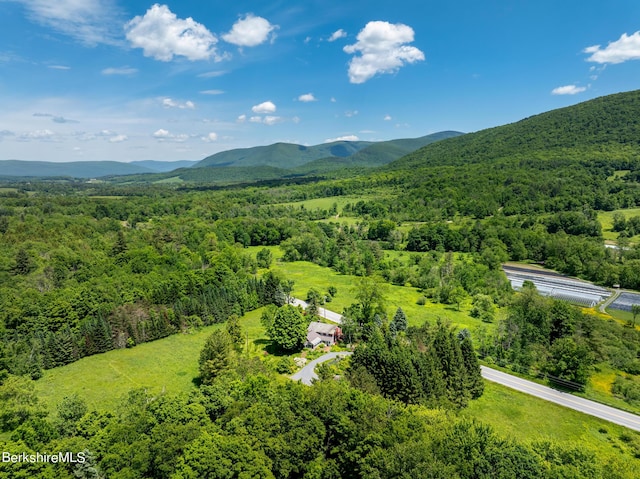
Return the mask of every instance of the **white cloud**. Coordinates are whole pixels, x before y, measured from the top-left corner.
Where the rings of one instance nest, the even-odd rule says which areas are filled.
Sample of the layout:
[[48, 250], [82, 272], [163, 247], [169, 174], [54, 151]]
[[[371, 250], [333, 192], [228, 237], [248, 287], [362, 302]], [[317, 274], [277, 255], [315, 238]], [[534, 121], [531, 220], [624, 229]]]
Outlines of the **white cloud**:
[[88, 45], [95, 45], [100, 43], [117, 44], [121, 23], [119, 22], [120, 12], [114, 0], [11, 0], [23, 4], [27, 10], [30, 18], [36, 22], [51, 28], [61, 33], [75, 38]]
[[327, 139], [323, 142], [326, 143], [330, 143], [340, 141], [359, 141], [359, 138], [355, 135], [346, 135], [336, 138], [331, 139]]
[[252, 111], [255, 113], [262, 114], [274, 113], [276, 110], [276, 106], [273, 102], [269, 101], [267, 101], [257, 105], [256, 105], [252, 107]]
[[13, 137], [15, 136], [15, 133], [11, 131], [7, 130], [0, 130], [0, 140], [1, 142], [4, 138]]
[[588, 87], [579, 87], [575, 85], [567, 85], [565, 86], [561, 86], [554, 89], [550, 92], [554, 95], [572, 95], [580, 93], [586, 91]]
[[133, 47], [142, 48], [145, 56], [154, 58], [161, 61], [170, 61], [175, 56], [183, 56], [192, 61], [213, 59], [219, 61], [224, 58], [217, 54], [215, 46], [218, 40], [206, 27], [190, 18], [180, 19], [165, 5], [156, 4], [147, 10], [144, 16], [137, 16], [125, 25], [126, 37], [131, 43]]
[[268, 115], [264, 116], [265, 117], [256, 115], [249, 118], [249, 122], [254, 123], [258, 123], [270, 126], [281, 123], [285, 121], [284, 117]]
[[393, 118], [389, 115], [385, 115], [384, 120], [387, 121], [391, 121], [392, 119]]
[[352, 111], [347, 111], [344, 113], [345, 117], [346, 117], [350, 118], [355, 116], [359, 114], [358, 110], [354, 110]]
[[306, 93], [308, 94], [303, 94], [298, 97], [298, 100], [302, 102], [312, 102], [317, 101], [317, 100], [312, 93]]
[[342, 29], [340, 29], [336, 31], [329, 37], [328, 41], [331, 42], [332, 42], [341, 38], [343, 38], [347, 36], [347, 33]]
[[236, 121], [239, 123], [243, 123], [245, 122], [247, 118], [245, 114], [241, 114], [243, 115], [239, 115]]
[[20, 136], [20, 139], [25, 141], [32, 140], [53, 140], [55, 136], [54, 132], [48, 129], [42, 130], [37, 130], [25, 133]]
[[215, 90], [206, 90], [200, 91], [201, 94], [210, 95], [219, 95], [224, 93], [224, 91], [223, 90], [219, 90], [213, 89]]
[[210, 132], [209, 134], [203, 137], [202, 138], [203, 141], [208, 142], [214, 142], [218, 140], [218, 136], [217, 133], [214, 132]]
[[79, 123], [79, 121], [71, 119], [68, 119], [61, 116], [52, 116], [52, 121], [56, 123]]
[[163, 129], [159, 129], [153, 134], [154, 138], [160, 139], [167, 138], [170, 136], [170, 132], [167, 130]]
[[371, 21], [359, 33], [357, 37], [357, 43], [345, 46], [343, 50], [347, 53], [357, 55], [349, 62], [349, 78], [351, 83], [359, 84], [365, 82], [380, 73], [394, 73], [406, 63], [414, 63], [425, 59], [424, 53], [417, 48], [406, 44], [414, 41], [414, 32], [412, 28], [403, 24], [393, 24], [381, 21]]
[[261, 17], [254, 16], [253, 14], [248, 14], [243, 18], [239, 19], [233, 26], [231, 31], [222, 35], [223, 40], [229, 43], [242, 47], [251, 47], [259, 45], [268, 40], [270, 36], [273, 38], [272, 32], [279, 27], [271, 24], [268, 20]]
[[279, 123], [283, 122], [285, 120], [281, 117], [277, 116], [270, 116], [268, 115], [264, 117], [263, 122], [265, 125], [269, 125], [270, 126]]
[[121, 134], [120, 134], [110, 138], [109, 141], [111, 143], [120, 143], [128, 140], [128, 139], [127, 135]]
[[51, 65], [47, 67], [50, 69], [59, 70], [60, 70], [64, 71], [69, 70], [72, 68], [67, 66], [61, 65]]
[[605, 49], [598, 45], [591, 46], [585, 49], [584, 52], [592, 55], [586, 61], [600, 63], [609, 63], [613, 64], [622, 63], [629, 60], [640, 60], [640, 30], [631, 35], [624, 34], [616, 41], [610, 42]]
[[221, 76], [225, 75], [228, 71], [212, 71], [203, 73], [197, 75], [198, 78], [212, 78]]
[[160, 141], [183, 142], [189, 139], [189, 135], [185, 134], [173, 134], [167, 130], [162, 128], [157, 130], [157, 131], [153, 133], [153, 137]]
[[299, 117], [295, 116], [292, 118], [292, 122], [295, 124], [299, 124], [301, 121], [301, 119]]
[[195, 105], [192, 101], [180, 102], [174, 100], [170, 98], [163, 98], [162, 101], [162, 105], [166, 108], [190, 109], [195, 109]]
[[109, 67], [111, 68], [107, 68], [103, 69], [101, 73], [104, 75], [132, 75], [138, 72], [138, 69], [130, 67], [118, 67], [120, 68], [113, 67]]

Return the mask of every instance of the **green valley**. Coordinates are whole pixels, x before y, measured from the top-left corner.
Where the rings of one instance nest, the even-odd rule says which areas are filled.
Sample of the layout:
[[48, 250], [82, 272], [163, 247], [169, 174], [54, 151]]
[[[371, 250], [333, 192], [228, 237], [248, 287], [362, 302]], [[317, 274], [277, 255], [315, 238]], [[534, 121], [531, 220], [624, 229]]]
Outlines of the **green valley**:
[[[63, 450], [86, 451], [94, 476], [71, 464], [0, 464], [0, 477], [61, 477], [166, 478], [227, 477], [330, 478], [353, 477], [546, 477], [635, 478], [640, 470], [640, 434], [482, 381], [479, 362], [556, 387], [561, 380], [587, 397], [635, 412], [640, 411], [640, 326], [634, 311], [611, 314], [573, 305], [526, 281], [516, 292], [501, 267], [505, 264], [532, 265], [609, 288], [640, 291], [640, 91], [631, 91], [541, 114], [512, 124], [464, 135], [451, 132], [415, 139], [375, 143], [342, 141], [311, 147], [283, 143], [213, 155], [197, 165], [153, 174], [142, 172], [87, 181], [79, 178], [6, 178], [0, 186], [0, 444], [11, 453]], [[325, 347], [305, 348], [305, 331], [320, 306], [339, 313], [343, 320]], [[331, 350], [353, 351], [352, 358], [317, 368], [320, 379], [310, 388], [287, 379], [305, 361]], [[305, 314], [287, 303], [295, 296], [310, 303]]]

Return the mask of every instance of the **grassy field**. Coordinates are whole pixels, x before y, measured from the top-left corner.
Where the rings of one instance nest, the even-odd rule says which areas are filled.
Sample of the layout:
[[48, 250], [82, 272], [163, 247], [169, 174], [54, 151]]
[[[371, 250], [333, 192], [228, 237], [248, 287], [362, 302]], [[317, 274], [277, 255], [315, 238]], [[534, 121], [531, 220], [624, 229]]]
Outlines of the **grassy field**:
[[[605, 212], [599, 212], [597, 218], [602, 226], [603, 236], [605, 240], [615, 241], [618, 236], [617, 232], [612, 231], [613, 221], [613, 215], [616, 213], [621, 213], [627, 218], [634, 216], [640, 216], [640, 208], [636, 208], [632, 209], [623, 209]], [[640, 235], [637, 235], [629, 239], [631, 243], [637, 243], [640, 239]]]
[[635, 463], [640, 471], [640, 461], [633, 458], [633, 454], [640, 453], [640, 433], [634, 432], [622, 427], [507, 388], [497, 384], [486, 381], [484, 395], [477, 400], [471, 401], [469, 407], [461, 412], [463, 416], [472, 417], [482, 422], [492, 425], [499, 434], [530, 442], [551, 440], [562, 443], [571, 443], [575, 446], [592, 449], [603, 460], [611, 456], [622, 456]]
[[[606, 311], [608, 314], [621, 324], [626, 325], [630, 325], [634, 323], [633, 314], [630, 312], [611, 308], [607, 308]], [[640, 329], [640, 316], [635, 319], [635, 325], [636, 329]]]
[[[35, 383], [39, 397], [52, 409], [66, 396], [76, 393], [83, 397], [90, 408], [103, 409], [110, 409], [130, 390], [136, 388], [146, 388], [152, 393], [177, 393], [195, 387], [193, 381], [198, 375], [198, 357], [208, 335], [224, 326], [220, 324], [206, 327], [190, 333], [172, 335], [161, 340], [142, 344], [130, 349], [115, 350], [84, 358], [66, 366], [45, 371], [43, 377]], [[266, 339], [260, 320], [262, 308], [246, 314], [241, 320], [241, 324], [248, 336], [249, 344]], [[250, 346], [250, 350], [256, 350], [257, 346]]]
[[359, 201], [374, 201], [380, 199], [380, 193], [373, 195], [364, 194], [355, 196], [338, 196], [318, 198], [295, 202], [278, 203], [277, 206], [292, 206], [298, 208], [303, 207], [308, 210], [314, 210], [318, 209], [323, 210], [330, 210], [335, 205], [339, 214], [341, 215], [346, 204], [350, 203], [353, 205]]
[[[427, 321], [435, 321], [439, 318], [448, 320], [457, 327], [467, 328], [472, 332], [483, 326], [490, 330], [495, 327], [495, 323], [490, 324], [484, 323], [468, 315], [471, 305], [469, 299], [461, 305], [460, 311], [454, 306], [432, 303], [428, 301], [422, 306], [417, 304], [418, 299], [422, 297], [422, 293], [415, 288], [405, 287], [385, 284], [387, 301], [387, 316], [392, 317], [398, 307], [402, 308], [407, 316], [410, 325], [420, 325]], [[293, 296], [304, 299], [309, 289], [314, 288], [325, 293], [330, 285], [336, 286], [338, 292], [333, 301], [324, 306], [328, 309], [340, 313], [348, 306], [355, 302], [355, 288], [360, 278], [356, 276], [342, 275], [328, 268], [305, 262], [279, 262], [272, 268], [283, 276], [294, 281]]]

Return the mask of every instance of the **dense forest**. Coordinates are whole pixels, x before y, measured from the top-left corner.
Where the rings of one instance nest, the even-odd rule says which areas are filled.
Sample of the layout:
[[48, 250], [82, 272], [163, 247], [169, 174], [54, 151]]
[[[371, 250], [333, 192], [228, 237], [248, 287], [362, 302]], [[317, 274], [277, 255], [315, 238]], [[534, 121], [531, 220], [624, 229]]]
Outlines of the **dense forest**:
[[[354, 172], [336, 179], [312, 177], [213, 187], [205, 182], [174, 184], [91, 182], [77, 180], [7, 181], [0, 186], [0, 441], [6, 451], [86, 450], [86, 464], [0, 464], [0, 477], [276, 477], [280, 478], [361, 477], [634, 477], [633, 462], [596, 460], [589, 451], [548, 442], [518, 443], [457, 414], [484, 392], [477, 359], [526, 375], [543, 375], [568, 381], [584, 389], [597, 367], [608, 368], [617, 375], [610, 392], [636, 408], [640, 400], [640, 333], [633, 320], [619, 321], [542, 296], [530, 285], [514, 293], [500, 266], [507, 260], [534, 263], [602, 285], [640, 290], [640, 252], [638, 216], [621, 213], [640, 206], [640, 157], [637, 141], [640, 92], [629, 92], [527, 119], [516, 124], [436, 142], [386, 167], [358, 176]], [[90, 410], [79, 396], [70, 396], [49, 415], [32, 390], [45, 371], [109, 350], [124, 349], [223, 322], [226, 328], [212, 337], [199, 357], [201, 375], [189, 394], [152, 396], [141, 390], [132, 391], [116, 411]], [[343, 347], [350, 343], [354, 354], [336, 374], [320, 371], [321, 380], [311, 388], [289, 382], [281, 375], [290, 371], [290, 352], [300, 351], [309, 317], [285, 303], [293, 288], [293, 280], [273, 271], [276, 247], [282, 264], [304, 261], [353, 278], [352, 302], [342, 310]], [[385, 307], [385, 288], [392, 285], [420, 292], [419, 305], [436, 304], [468, 316], [474, 328], [458, 330], [444, 318], [426, 323]], [[239, 318], [264, 306], [263, 325], [282, 360], [275, 368], [244, 344]], [[611, 211], [619, 248], [605, 248], [600, 213]], [[332, 292], [310, 291], [307, 298], [315, 307], [331, 298]], [[299, 336], [284, 337], [292, 327]]]

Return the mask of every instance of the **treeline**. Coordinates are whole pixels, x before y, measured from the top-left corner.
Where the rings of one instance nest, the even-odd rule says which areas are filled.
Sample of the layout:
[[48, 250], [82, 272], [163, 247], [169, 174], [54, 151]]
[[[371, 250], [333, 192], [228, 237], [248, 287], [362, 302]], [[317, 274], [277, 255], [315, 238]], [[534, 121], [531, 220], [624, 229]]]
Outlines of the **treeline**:
[[[187, 329], [224, 321], [232, 314], [241, 315], [272, 301], [274, 286], [254, 277], [258, 266], [255, 258], [245, 253], [237, 242], [241, 234], [249, 234], [249, 243], [268, 244], [276, 243], [296, 228], [290, 220], [205, 220], [170, 214], [133, 226], [110, 217], [97, 218], [83, 213], [87, 198], [55, 197], [51, 202], [26, 196], [22, 199], [28, 206], [4, 206], [11, 212], [1, 231], [0, 256], [0, 357], [5, 358], [6, 369], [12, 373], [39, 377], [42, 370], [70, 363], [82, 357], [116, 348], [130, 347]], [[148, 204], [166, 203], [163, 208], [180, 211], [183, 198], [179, 195], [160, 199], [146, 198]], [[122, 198], [111, 202], [125, 204], [131, 200]], [[77, 208], [80, 214], [71, 214]]]
[[554, 214], [539, 220], [524, 216], [507, 217], [499, 215], [483, 222], [466, 223], [461, 226], [455, 226], [442, 222], [430, 224], [415, 228], [409, 232], [406, 248], [410, 251], [429, 251], [476, 252], [487, 264], [508, 261], [531, 260], [566, 274], [582, 277], [603, 285], [612, 286], [616, 284], [628, 289], [640, 289], [640, 247], [606, 250], [600, 235], [600, 227], [592, 212], [566, 212]]
[[2, 450], [10, 454], [33, 454], [44, 451], [72, 451], [83, 455], [85, 463], [1, 462], [0, 478], [36, 477], [61, 479], [107, 477], [114, 479], [136, 478], [177, 479], [210, 477], [279, 479], [436, 477], [458, 479], [489, 478], [493, 479], [586, 478], [629, 479], [636, 477], [637, 461], [631, 456], [640, 444], [638, 435], [632, 432], [610, 437], [624, 452], [615, 457], [593, 451], [581, 444], [569, 444], [546, 440], [520, 442], [500, 436], [490, 426], [438, 409], [406, 404], [354, 388], [347, 381], [323, 380], [310, 387], [291, 382], [276, 381], [264, 371], [259, 360], [249, 360], [238, 354], [238, 363], [209, 384], [185, 394], [152, 396], [142, 390], [131, 391], [113, 412], [90, 410], [78, 396], [66, 397], [50, 417], [46, 416], [28, 380], [11, 376], [0, 388], [0, 429], [9, 439], [0, 440]]
[[614, 369], [633, 375], [640, 374], [640, 331], [621, 325], [613, 320], [605, 320], [583, 312], [563, 301], [541, 296], [532, 285], [527, 284], [520, 293], [512, 298], [506, 318], [500, 321], [495, 332], [490, 334], [481, 329], [477, 335], [475, 344], [480, 357], [490, 363], [511, 367], [520, 372], [534, 375], [540, 373], [574, 383], [576, 388], [585, 386], [597, 363], [607, 363]]

